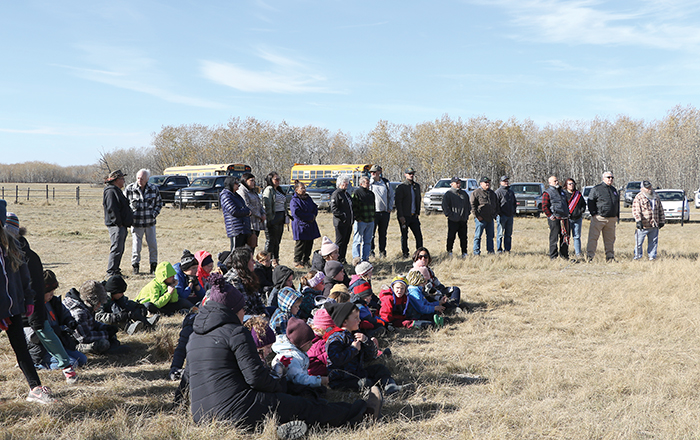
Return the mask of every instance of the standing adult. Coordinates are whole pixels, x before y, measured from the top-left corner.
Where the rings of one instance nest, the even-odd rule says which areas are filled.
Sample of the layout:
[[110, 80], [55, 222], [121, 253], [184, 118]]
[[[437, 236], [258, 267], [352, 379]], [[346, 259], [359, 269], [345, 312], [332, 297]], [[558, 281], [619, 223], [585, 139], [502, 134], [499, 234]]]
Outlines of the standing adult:
[[154, 184], [149, 183], [150, 171], [146, 169], [142, 169], [137, 172], [136, 181], [126, 186], [126, 195], [133, 213], [132, 240], [132, 256], [131, 261], [134, 276], [139, 274], [143, 238], [145, 237], [149, 250], [150, 274], [153, 274], [158, 263], [158, 254], [155, 225], [157, 217], [162, 209], [163, 203], [159, 190]]
[[295, 185], [294, 194], [290, 203], [290, 208], [292, 220], [292, 227], [293, 239], [296, 241], [294, 251], [294, 256], [295, 268], [300, 269], [306, 267], [310, 267], [310, 257], [315, 239], [320, 237], [320, 232], [316, 221], [316, 217], [318, 213], [318, 207], [312, 199], [306, 192], [306, 188], [303, 182], [296, 181]]
[[243, 199], [246, 205], [251, 211], [250, 221], [251, 223], [251, 234], [249, 237], [248, 244], [253, 251], [257, 248], [259, 234], [265, 227], [266, 214], [256, 186], [255, 176], [247, 172], [242, 175], [242, 179], [237, 192]]
[[405, 181], [396, 187], [395, 201], [396, 205], [397, 217], [401, 230], [401, 243], [403, 258], [409, 258], [408, 235], [409, 228], [412, 232], [416, 242], [416, 248], [423, 247], [423, 239], [421, 230], [419, 217], [420, 213], [421, 194], [420, 185], [415, 182], [415, 171], [412, 167], [405, 170]]
[[389, 182], [382, 174], [383, 170], [382, 167], [375, 164], [371, 167], [370, 172], [372, 178], [370, 184], [370, 188], [375, 196], [375, 208], [374, 229], [371, 244], [371, 250], [370, 255], [374, 256], [375, 244], [375, 238], [378, 238], [379, 253], [380, 257], [386, 258], [386, 241], [390, 215], [393, 209], [394, 203], [394, 192]]
[[499, 213], [496, 219], [497, 223], [497, 253], [511, 252], [513, 222], [517, 203], [515, 194], [510, 187], [509, 178], [506, 174], [500, 178], [500, 186], [495, 192], [500, 205]]
[[575, 250], [575, 257], [579, 259], [582, 255], [581, 244], [581, 235], [583, 215], [586, 209], [586, 202], [579, 190], [577, 189], [577, 185], [574, 179], [568, 178], [566, 182], [567, 202], [570, 216], [569, 218], [569, 222]]
[[459, 237], [462, 257], [466, 257], [468, 245], [467, 242], [467, 224], [468, 218], [471, 212], [471, 205], [469, 200], [469, 196], [461, 187], [461, 179], [457, 177], [453, 177], [450, 184], [451, 188], [444, 194], [442, 201], [442, 206], [443, 212], [448, 221], [448, 227], [446, 245], [446, 249], [449, 256], [452, 256], [454, 242], [457, 234]]
[[266, 177], [266, 187], [263, 193], [262, 199], [267, 219], [266, 224], [266, 239], [265, 250], [270, 254], [272, 266], [279, 264], [279, 248], [284, 230], [284, 226], [287, 220], [288, 202], [285, 194], [280, 186], [281, 179], [276, 172], [271, 172]]
[[353, 257], [353, 265], [357, 265], [362, 261], [368, 261], [371, 248], [371, 240], [374, 229], [375, 207], [375, 195], [369, 188], [370, 184], [368, 176], [362, 176], [359, 180], [359, 187], [354, 192], [352, 196], [352, 207], [355, 218], [354, 229], [352, 253]]
[[568, 250], [570, 232], [569, 219], [568, 198], [566, 192], [562, 189], [556, 176], [550, 176], [548, 181], [549, 186], [544, 192], [542, 196], [542, 208], [548, 219], [548, 223], [550, 231], [549, 238], [549, 255], [552, 260], [559, 256], [564, 259], [569, 259]]
[[133, 213], [128, 200], [122, 191], [125, 183], [125, 175], [121, 170], [117, 170], [110, 173], [108, 177], [105, 181], [105, 187], [103, 193], [103, 205], [105, 224], [108, 228], [111, 243], [107, 271], [107, 276], [117, 275], [121, 275], [120, 265], [124, 250], [125, 243], [127, 235], [127, 228], [131, 227], [133, 223]]
[[616, 224], [619, 218], [620, 209], [619, 206], [619, 193], [613, 184], [614, 180], [613, 172], [605, 171], [602, 176], [603, 181], [591, 189], [588, 200], [588, 207], [591, 218], [591, 222], [589, 230], [587, 248], [587, 260], [591, 262], [595, 255], [599, 236], [602, 232], [606, 258], [606, 262], [614, 261], [614, 248]]
[[337, 189], [332, 193], [330, 203], [330, 208], [333, 215], [333, 222], [335, 230], [335, 242], [339, 249], [339, 261], [345, 264], [347, 249], [351, 237], [354, 220], [354, 215], [351, 198], [347, 191], [350, 179], [350, 175], [344, 174], [338, 176], [336, 183]]
[[632, 213], [636, 222], [635, 239], [636, 246], [635, 247], [634, 260], [640, 260], [643, 256], [643, 243], [646, 236], [648, 241], [647, 246], [647, 255], [650, 261], [655, 260], [657, 255], [658, 239], [659, 229], [663, 227], [666, 221], [663, 207], [659, 198], [655, 191], [654, 191], [650, 182], [646, 180], [642, 182], [641, 192], [636, 195], [632, 205]]
[[494, 220], [500, 211], [500, 205], [497, 197], [494, 191], [490, 189], [491, 179], [485, 176], [480, 179], [480, 187], [473, 191], [470, 198], [472, 211], [475, 216], [475, 227], [473, 247], [473, 255], [478, 256], [481, 252], [481, 237], [486, 231], [487, 249], [488, 254], [494, 254]]
[[248, 244], [248, 240], [251, 234], [251, 224], [250, 219], [251, 215], [251, 211], [246, 205], [244, 200], [237, 192], [240, 186], [239, 178], [232, 176], [228, 176], [224, 182], [224, 187], [219, 196], [220, 200], [220, 204], [224, 218], [227, 235], [230, 239], [231, 250], [242, 247]]

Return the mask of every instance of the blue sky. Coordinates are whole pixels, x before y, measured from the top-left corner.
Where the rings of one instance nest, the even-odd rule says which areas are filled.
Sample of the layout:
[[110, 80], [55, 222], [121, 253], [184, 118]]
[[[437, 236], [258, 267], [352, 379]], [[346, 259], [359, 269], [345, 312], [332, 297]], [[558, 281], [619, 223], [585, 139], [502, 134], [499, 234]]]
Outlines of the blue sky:
[[95, 164], [101, 151], [146, 146], [163, 125], [221, 124], [234, 117], [319, 126], [357, 136], [372, 130], [381, 118], [394, 123], [416, 124], [443, 116], [532, 119], [539, 125], [572, 119], [615, 118], [618, 114], [648, 121], [662, 118], [675, 105], [697, 105], [700, 91], [700, 2], [683, 0], [633, 1], [494, 0], [398, 1], [253, 1], [42, 1], [4, 2], [0, 16], [0, 164], [39, 160], [65, 165]]

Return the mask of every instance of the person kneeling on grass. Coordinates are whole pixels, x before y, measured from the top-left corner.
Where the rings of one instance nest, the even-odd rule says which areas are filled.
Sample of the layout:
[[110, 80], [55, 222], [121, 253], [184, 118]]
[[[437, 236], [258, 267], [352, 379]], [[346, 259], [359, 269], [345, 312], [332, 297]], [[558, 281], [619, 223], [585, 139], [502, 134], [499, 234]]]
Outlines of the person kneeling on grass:
[[245, 429], [253, 429], [275, 413], [281, 425], [278, 429], [278, 435], [283, 438], [295, 438], [299, 431], [306, 432], [306, 424], [335, 427], [358, 424], [366, 413], [378, 418], [382, 402], [381, 392], [377, 387], [373, 388], [367, 401], [357, 400], [353, 403], [339, 402], [330, 403], [286, 394], [287, 379], [274, 377], [259, 357], [251, 332], [242, 324], [245, 300], [243, 295], [216, 275], [212, 275], [209, 299], [200, 309], [194, 321], [194, 331], [187, 346], [188, 369], [190, 379], [191, 413], [195, 423], [205, 423], [214, 419], [230, 421]]
[[144, 286], [135, 300], [145, 306], [151, 314], [157, 314], [172, 315], [181, 310], [185, 311], [191, 309], [193, 306], [189, 301], [181, 299], [178, 294], [176, 287], [177, 282], [175, 280], [176, 272], [172, 265], [168, 262], [160, 262], [156, 268], [154, 279]]
[[117, 326], [131, 335], [139, 331], [152, 329], [156, 322], [158, 321], [159, 315], [155, 315], [149, 318], [146, 318], [148, 311], [144, 305], [128, 299], [124, 294], [127, 289], [127, 284], [121, 275], [113, 275], [108, 280], [101, 282], [107, 292], [111, 297], [94, 316], [96, 320], [103, 323]]

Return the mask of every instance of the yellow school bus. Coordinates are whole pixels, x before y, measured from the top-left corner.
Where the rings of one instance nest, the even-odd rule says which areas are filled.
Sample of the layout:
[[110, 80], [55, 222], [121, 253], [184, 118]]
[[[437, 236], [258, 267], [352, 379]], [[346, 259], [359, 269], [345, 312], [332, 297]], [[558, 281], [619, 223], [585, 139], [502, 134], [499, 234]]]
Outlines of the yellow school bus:
[[349, 174], [353, 176], [353, 185], [357, 186], [357, 180], [363, 175], [369, 175], [369, 170], [373, 164], [294, 164], [291, 169], [291, 183], [297, 180], [308, 185], [313, 180], [317, 178], [337, 178], [337, 176], [344, 174]]
[[165, 175], [185, 175], [192, 181], [195, 177], [218, 175], [229, 175], [241, 178], [243, 173], [247, 172], [251, 172], [251, 166], [244, 164], [209, 164], [205, 165], [178, 166], [166, 168], [163, 173]]

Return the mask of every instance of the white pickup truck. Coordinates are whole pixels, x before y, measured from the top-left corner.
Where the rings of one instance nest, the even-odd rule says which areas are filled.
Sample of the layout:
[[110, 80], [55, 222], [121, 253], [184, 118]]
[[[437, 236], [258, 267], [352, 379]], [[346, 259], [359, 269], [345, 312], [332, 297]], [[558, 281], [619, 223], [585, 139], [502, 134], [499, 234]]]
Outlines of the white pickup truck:
[[[425, 214], [429, 215], [435, 212], [442, 212], [442, 202], [443, 196], [450, 188], [451, 178], [447, 178], [441, 179], [433, 186], [430, 186], [425, 194], [423, 199]], [[470, 196], [472, 191], [479, 187], [476, 179], [466, 178], [461, 178], [461, 188], [467, 192]]]

